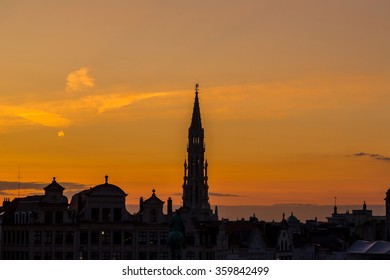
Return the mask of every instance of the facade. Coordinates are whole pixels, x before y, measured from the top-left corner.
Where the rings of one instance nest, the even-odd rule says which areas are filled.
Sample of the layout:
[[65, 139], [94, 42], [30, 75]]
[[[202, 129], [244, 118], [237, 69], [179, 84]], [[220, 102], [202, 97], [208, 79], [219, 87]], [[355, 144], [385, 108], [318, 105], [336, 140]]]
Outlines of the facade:
[[[314, 220], [308, 221], [304, 225], [292, 212], [286, 221], [284, 213], [280, 222], [264, 222], [253, 216], [247, 220], [243, 219], [235, 221], [219, 220], [217, 206], [213, 211], [209, 203], [208, 164], [205, 153], [204, 131], [201, 120], [198, 85], [196, 85], [194, 103], [191, 121], [188, 131], [187, 157], [184, 163], [184, 172], [182, 190], [182, 207], [174, 211], [172, 207], [173, 203], [171, 198], [164, 202], [157, 195], [154, 188], [147, 199], [139, 198], [139, 211], [132, 215], [127, 211], [125, 202], [127, 194], [119, 187], [110, 183], [107, 175], [103, 183], [75, 194], [70, 201], [63, 194], [64, 189], [54, 177], [50, 184], [43, 188], [44, 194], [5, 200], [0, 208], [0, 259], [131, 259], [171, 259], [175, 257], [170, 241], [171, 223], [179, 215], [183, 225], [184, 244], [179, 248], [181, 259], [328, 259], [361, 258], [379, 250], [368, 250], [371, 243], [363, 242], [350, 246], [359, 239], [369, 240], [390, 239], [390, 188], [385, 197], [386, 217], [373, 216], [365, 203], [362, 208], [349, 213], [338, 214], [336, 204], [333, 213], [326, 224]], [[389, 258], [388, 250], [386, 254], [376, 257], [384, 259]], [[383, 248], [384, 242], [374, 248]]]
[[334, 211], [331, 216], [327, 218], [329, 224], [339, 227], [348, 229], [350, 236], [356, 238], [364, 240], [372, 241], [379, 240], [385, 240], [385, 232], [386, 222], [388, 215], [384, 216], [375, 216], [372, 214], [372, 210], [368, 210], [365, 200], [361, 209], [352, 210], [352, 214], [348, 211], [345, 213], [338, 213], [336, 204], [334, 207]]
[[1, 259], [74, 259], [77, 248], [77, 226], [73, 223], [68, 210], [68, 200], [63, 194], [64, 188], [59, 185], [53, 177], [53, 182], [44, 188], [45, 194], [41, 195], [28, 196], [24, 198], [16, 198], [12, 201], [4, 200], [2, 218], [3, 222], [2, 227], [2, 236]]

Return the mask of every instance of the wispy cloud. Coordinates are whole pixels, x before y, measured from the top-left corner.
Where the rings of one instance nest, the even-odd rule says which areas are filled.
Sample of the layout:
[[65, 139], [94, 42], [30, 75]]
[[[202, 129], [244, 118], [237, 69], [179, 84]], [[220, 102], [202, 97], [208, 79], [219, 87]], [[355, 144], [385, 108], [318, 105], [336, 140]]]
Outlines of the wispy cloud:
[[[50, 184], [48, 183], [32, 182], [25, 182], [5, 181], [0, 181], [0, 188], [2, 191], [11, 190], [16, 190], [20, 188], [22, 190], [41, 190], [48, 185]], [[88, 186], [83, 184], [71, 182], [59, 182], [59, 184], [65, 188], [69, 188], [73, 190], [77, 189], [78, 190], [87, 188]]]
[[135, 102], [156, 97], [167, 95], [167, 93], [163, 92], [159, 92], [155, 93], [146, 93], [142, 94], [126, 93], [122, 93], [103, 95], [92, 95], [87, 97], [83, 99], [84, 105], [91, 106], [97, 109], [98, 113], [103, 113], [107, 111], [118, 109], [132, 104]]
[[370, 153], [360, 152], [352, 155], [348, 155], [346, 156], [361, 157], [368, 157], [376, 160], [389, 161], [390, 161], [390, 157], [388, 157], [378, 154]]
[[[149, 117], [160, 117], [178, 118], [185, 113], [183, 108], [187, 108], [189, 98], [193, 93], [193, 89], [180, 90], [163, 92], [155, 91], [141, 93], [133, 90], [119, 89], [115, 87], [95, 89], [95, 81], [91, 76], [87, 67], [83, 67], [67, 75], [67, 91], [77, 91], [85, 89], [94, 89], [85, 95], [71, 95], [65, 92], [58, 94], [55, 99], [47, 101], [38, 100], [27, 103], [9, 104], [3, 102], [0, 108], [0, 129], [23, 125], [37, 124], [50, 127], [57, 127], [59, 131], [70, 124], [96, 121], [96, 117], [111, 112], [105, 116], [112, 117], [117, 112], [122, 115], [118, 118], [122, 120], [127, 117], [134, 119]], [[201, 88], [200, 95], [206, 111], [216, 119], [256, 119], [260, 120], [277, 119], [284, 119], [297, 116], [315, 114], [325, 110], [343, 108], [347, 103], [349, 108], [357, 104], [369, 104], [382, 99], [381, 94], [388, 86], [376, 89], [377, 93], [375, 98], [367, 94], [365, 90], [350, 88], [342, 95], [337, 95], [333, 93], [343, 91], [346, 84], [359, 84], [359, 88], [365, 89], [364, 84], [373, 84], [370, 78], [351, 81], [347, 79], [335, 80], [331, 83], [326, 79], [317, 78], [319, 80], [287, 81], [280, 83], [246, 84], [242, 85]], [[119, 110], [121, 109], [146, 100], [132, 110]], [[376, 160], [387, 160], [386, 157], [377, 157]], [[383, 79], [379, 79], [378, 84], [383, 84]]]
[[312, 204], [296, 203], [283, 203], [279, 204], [274, 204], [271, 206], [279, 206], [296, 207], [307, 207], [318, 206], [318, 204]]
[[[209, 192], [209, 196], [220, 197], [244, 197], [246, 196], [236, 194], [222, 193], [213, 192]], [[172, 195], [177, 196], [182, 196], [182, 193], [176, 192], [174, 193], [172, 193]]]
[[95, 84], [94, 78], [92, 78], [89, 74], [89, 70], [86, 66], [68, 74], [67, 79], [66, 90], [72, 92], [76, 91], [81, 91], [87, 89], [93, 88]]
[[244, 197], [241, 195], [235, 194], [223, 193], [209, 192], [209, 196], [222, 197]]
[[[54, 127], [62, 129], [68, 126], [72, 123], [78, 123], [90, 120], [94, 120], [97, 115], [110, 111], [114, 111], [137, 102], [171, 94], [167, 92], [159, 92], [139, 93], [133, 92], [111, 93], [98, 92], [98, 93], [76, 98], [61, 98], [57, 100], [32, 102], [18, 105], [6, 104], [0, 105], [0, 130], [6, 131], [10, 127], [35, 124], [48, 127]], [[63, 136], [63, 130], [59, 130], [61, 133], [57, 136]]]
[[[69, 126], [70, 120], [60, 114], [52, 113], [44, 110], [33, 108], [27, 105], [11, 106], [4, 105], [0, 107], [0, 117], [4, 117], [8, 119], [7, 123], [3, 121], [3, 125], [9, 125], [26, 123], [26, 121], [49, 127], [60, 127]], [[20, 120], [24, 120], [24, 122]]]

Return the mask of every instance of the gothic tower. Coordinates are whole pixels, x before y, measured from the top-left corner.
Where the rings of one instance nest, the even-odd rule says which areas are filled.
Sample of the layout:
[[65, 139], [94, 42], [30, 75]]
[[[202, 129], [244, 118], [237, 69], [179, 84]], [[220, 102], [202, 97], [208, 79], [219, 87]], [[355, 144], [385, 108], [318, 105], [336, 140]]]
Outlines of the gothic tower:
[[208, 164], [204, 157], [205, 150], [204, 135], [204, 130], [202, 126], [198, 93], [199, 95], [199, 85], [196, 83], [195, 90], [195, 98], [192, 116], [191, 124], [188, 131], [187, 160], [185, 160], [184, 167], [183, 197], [183, 209], [191, 216], [197, 217], [200, 220], [215, 220], [216, 216], [212, 214], [209, 202], [208, 191], [208, 179], [207, 172]]

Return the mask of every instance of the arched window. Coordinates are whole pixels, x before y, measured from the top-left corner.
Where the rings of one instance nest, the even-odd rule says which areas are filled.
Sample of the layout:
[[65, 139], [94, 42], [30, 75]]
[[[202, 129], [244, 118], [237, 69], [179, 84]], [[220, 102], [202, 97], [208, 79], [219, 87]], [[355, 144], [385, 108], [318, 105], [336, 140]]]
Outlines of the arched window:
[[29, 224], [33, 222], [33, 214], [30, 210], [28, 213], [27, 222]]
[[22, 224], [26, 224], [26, 212], [22, 212], [21, 215], [21, 222]]

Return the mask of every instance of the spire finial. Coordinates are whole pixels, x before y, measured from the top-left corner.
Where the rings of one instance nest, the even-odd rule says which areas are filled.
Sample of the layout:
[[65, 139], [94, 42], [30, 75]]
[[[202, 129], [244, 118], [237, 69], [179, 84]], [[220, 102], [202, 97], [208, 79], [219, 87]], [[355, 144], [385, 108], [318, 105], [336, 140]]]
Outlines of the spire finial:
[[106, 175], [105, 178], [105, 183], [108, 184], [108, 175]]
[[198, 94], [199, 90], [199, 83], [196, 83], [195, 88], [195, 93]]
[[156, 190], [154, 188], [152, 191], [153, 195], [154, 195]]
[[53, 182], [56, 182], [56, 177], [53, 177]]

